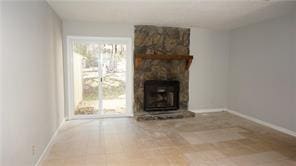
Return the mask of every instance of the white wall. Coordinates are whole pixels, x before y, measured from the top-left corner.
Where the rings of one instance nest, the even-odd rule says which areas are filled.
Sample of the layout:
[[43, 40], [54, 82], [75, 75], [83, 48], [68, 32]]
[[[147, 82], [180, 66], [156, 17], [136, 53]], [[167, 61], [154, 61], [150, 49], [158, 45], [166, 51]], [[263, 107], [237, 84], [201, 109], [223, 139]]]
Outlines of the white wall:
[[69, 21], [64, 21], [63, 24], [63, 31], [64, 37], [67, 36], [86, 36], [105, 37], [133, 37], [134, 35], [134, 30], [133, 25], [112, 24], [101, 24], [94, 22], [89, 22]]
[[[3, 67], [3, 84], [4, 106], [3, 110], [5, 110], [3, 121], [4, 126], [3, 133], [3, 166], [31, 166], [36, 162], [55, 131], [63, 120], [63, 94], [62, 49], [62, 24], [60, 20], [51, 9], [47, 3], [39, 1], [31, 2], [4, 2], [3, 7], [3, 42]], [[36, 146], [36, 154], [32, 156], [32, 145]]]
[[[195, 56], [190, 69], [190, 78], [189, 82], [190, 86], [189, 93], [190, 97], [189, 108], [192, 110], [202, 109], [225, 108], [227, 105], [227, 100], [225, 96], [227, 96], [227, 83], [228, 61], [229, 50], [228, 47], [228, 34], [225, 32], [212, 31], [198, 28], [191, 28], [190, 47], [190, 54], [195, 55]], [[64, 45], [64, 55], [66, 55], [66, 36], [87, 36], [110, 37], [131, 37], [133, 40], [134, 32], [134, 25], [123, 25], [109, 24], [109, 25], [90, 22], [63, 21]]]
[[227, 32], [219, 31], [212, 31], [204, 29], [196, 28], [191, 28], [190, 45], [190, 54], [195, 56], [194, 57], [190, 70], [189, 85], [189, 109], [194, 110], [206, 109], [227, 108], [227, 97], [228, 69], [229, 43], [229, 35]]
[[2, 85], [2, 68], [3, 64], [2, 57], [3, 56], [2, 49], [2, 2], [0, 2], [0, 165], [3, 165], [2, 160], [2, 153], [3, 147], [2, 149], [3, 145], [2, 147], [3, 144], [2, 139], [3, 121], [3, 109], [2, 107], [3, 105], [2, 100], [3, 102], [2, 94], [3, 90]]
[[286, 16], [279, 18], [251, 25], [234, 30], [230, 34], [230, 46], [229, 101], [229, 108], [244, 114], [291, 130], [296, 131], [295, 100], [293, 102], [293, 96], [296, 88], [295, 79], [296, 66], [293, 58], [295, 58], [295, 51], [292, 44], [296, 42], [293, 39], [293, 30], [295, 34], [295, 24], [293, 25], [293, 16]]

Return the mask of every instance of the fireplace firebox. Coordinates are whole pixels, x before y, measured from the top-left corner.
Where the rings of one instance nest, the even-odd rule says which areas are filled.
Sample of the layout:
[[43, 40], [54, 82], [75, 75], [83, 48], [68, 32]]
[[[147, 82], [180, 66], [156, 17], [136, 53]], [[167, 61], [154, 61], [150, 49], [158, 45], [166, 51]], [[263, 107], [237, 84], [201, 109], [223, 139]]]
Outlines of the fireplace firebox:
[[147, 112], [156, 111], [161, 111], [178, 110], [179, 108], [179, 81], [173, 80], [148, 80], [144, 82], [144, 111], [149, 111]]

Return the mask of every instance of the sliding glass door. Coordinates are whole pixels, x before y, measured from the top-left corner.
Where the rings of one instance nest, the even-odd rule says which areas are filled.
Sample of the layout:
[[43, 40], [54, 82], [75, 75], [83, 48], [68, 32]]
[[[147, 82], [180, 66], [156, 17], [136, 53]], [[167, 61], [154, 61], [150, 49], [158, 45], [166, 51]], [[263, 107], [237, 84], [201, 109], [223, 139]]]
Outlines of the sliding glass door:
[[103, 46], [101, 57], [100, 55], [101, 61], [100, 65], [101, 71], [101, 90], [102, 114], [123, 114], [126, 110], [126, 92], [125, 94], [126, 88], [126, 54], [127, 46], [124, 44], [107, 44]]
[[128, 74], [131, 64], [129, 60], [130, 49], [130, 40], [102, 38], [78, 38], [73, 37], [68, 40], [69, 51], [72, 62], [70, 67], [72, 91], [72, 111], [71, 113], [72, 117], [94, 117], [117, 116], [124, 116], [132, 114], [129, 107], [128, 109], [128, 100], [130, 100], [130, 93], [127, 88], [129, 79]]

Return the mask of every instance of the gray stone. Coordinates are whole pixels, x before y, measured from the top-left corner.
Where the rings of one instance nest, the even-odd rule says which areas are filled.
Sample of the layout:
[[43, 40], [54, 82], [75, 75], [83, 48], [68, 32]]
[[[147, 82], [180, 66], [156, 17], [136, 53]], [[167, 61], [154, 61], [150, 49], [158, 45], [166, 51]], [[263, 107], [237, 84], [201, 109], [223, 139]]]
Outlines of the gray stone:
[[[180, 83], [180, 94], [179, 98], [180, 110], [175, 112], [171, 112], [167, 117], [187, 117], [180, 114], [181, 110], [187, 110], [188, 106], [189, 97], [188, 90], [189, 74], [188, 70], [185, 70], [185, 61], [172, 61], [150, 60], [144, 60], [139, 68], [135, 69], [134, 74], [134, 112], [137, 118], [141, 115], [142, 116], [144, 115], [149, 117], [149, 113], [143, 111], [144, 85], [144, 80], [151, 80], [155, 79], [162, 80], [178, 80]], [[146, 25], [136, 25], [135, 28], [134, 53], [135, 57], [139, 54], [164, 55], [189, 55], [190, 33], [190, 29], [186, 28], [165, 27], [161, 27]], [[157, 115], [152, 116], [157, 119], [156, 117]]]
[[140, 121], [147, 120], [162, 120], [173, 119], [177, 119], [186, 118], [195, 117], [195, 113], [192, 112], [187, 110], [179, 110], [177, 111], [169, 111], [165, 113], [163, 112], [148, 112], [150, 113], [144, 112], [135, 114], [136, 120]]

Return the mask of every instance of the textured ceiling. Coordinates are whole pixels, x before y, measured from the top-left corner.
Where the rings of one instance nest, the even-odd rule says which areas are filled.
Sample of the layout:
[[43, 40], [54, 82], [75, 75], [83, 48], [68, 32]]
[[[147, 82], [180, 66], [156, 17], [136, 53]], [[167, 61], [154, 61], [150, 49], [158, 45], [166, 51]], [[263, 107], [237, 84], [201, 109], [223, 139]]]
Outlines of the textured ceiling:
[[84, 0], [48, 0], [49, 3], [61, 18], [65, 20], [87, 21], [116, 24], [144, 24], [170, 26], [191, 27], [200, 27], [214, 29], [233, 29], [242, 26], [283, 15], [293, 11], [295, 8], [296, 1], [292, 2], [284, 1], [260, 0], [262, 1], [248, 0], [238, 0], [234, 1], [224, 0], [217, 1], [209, 0], [148, 0], [98, 0], [92, 1]]

